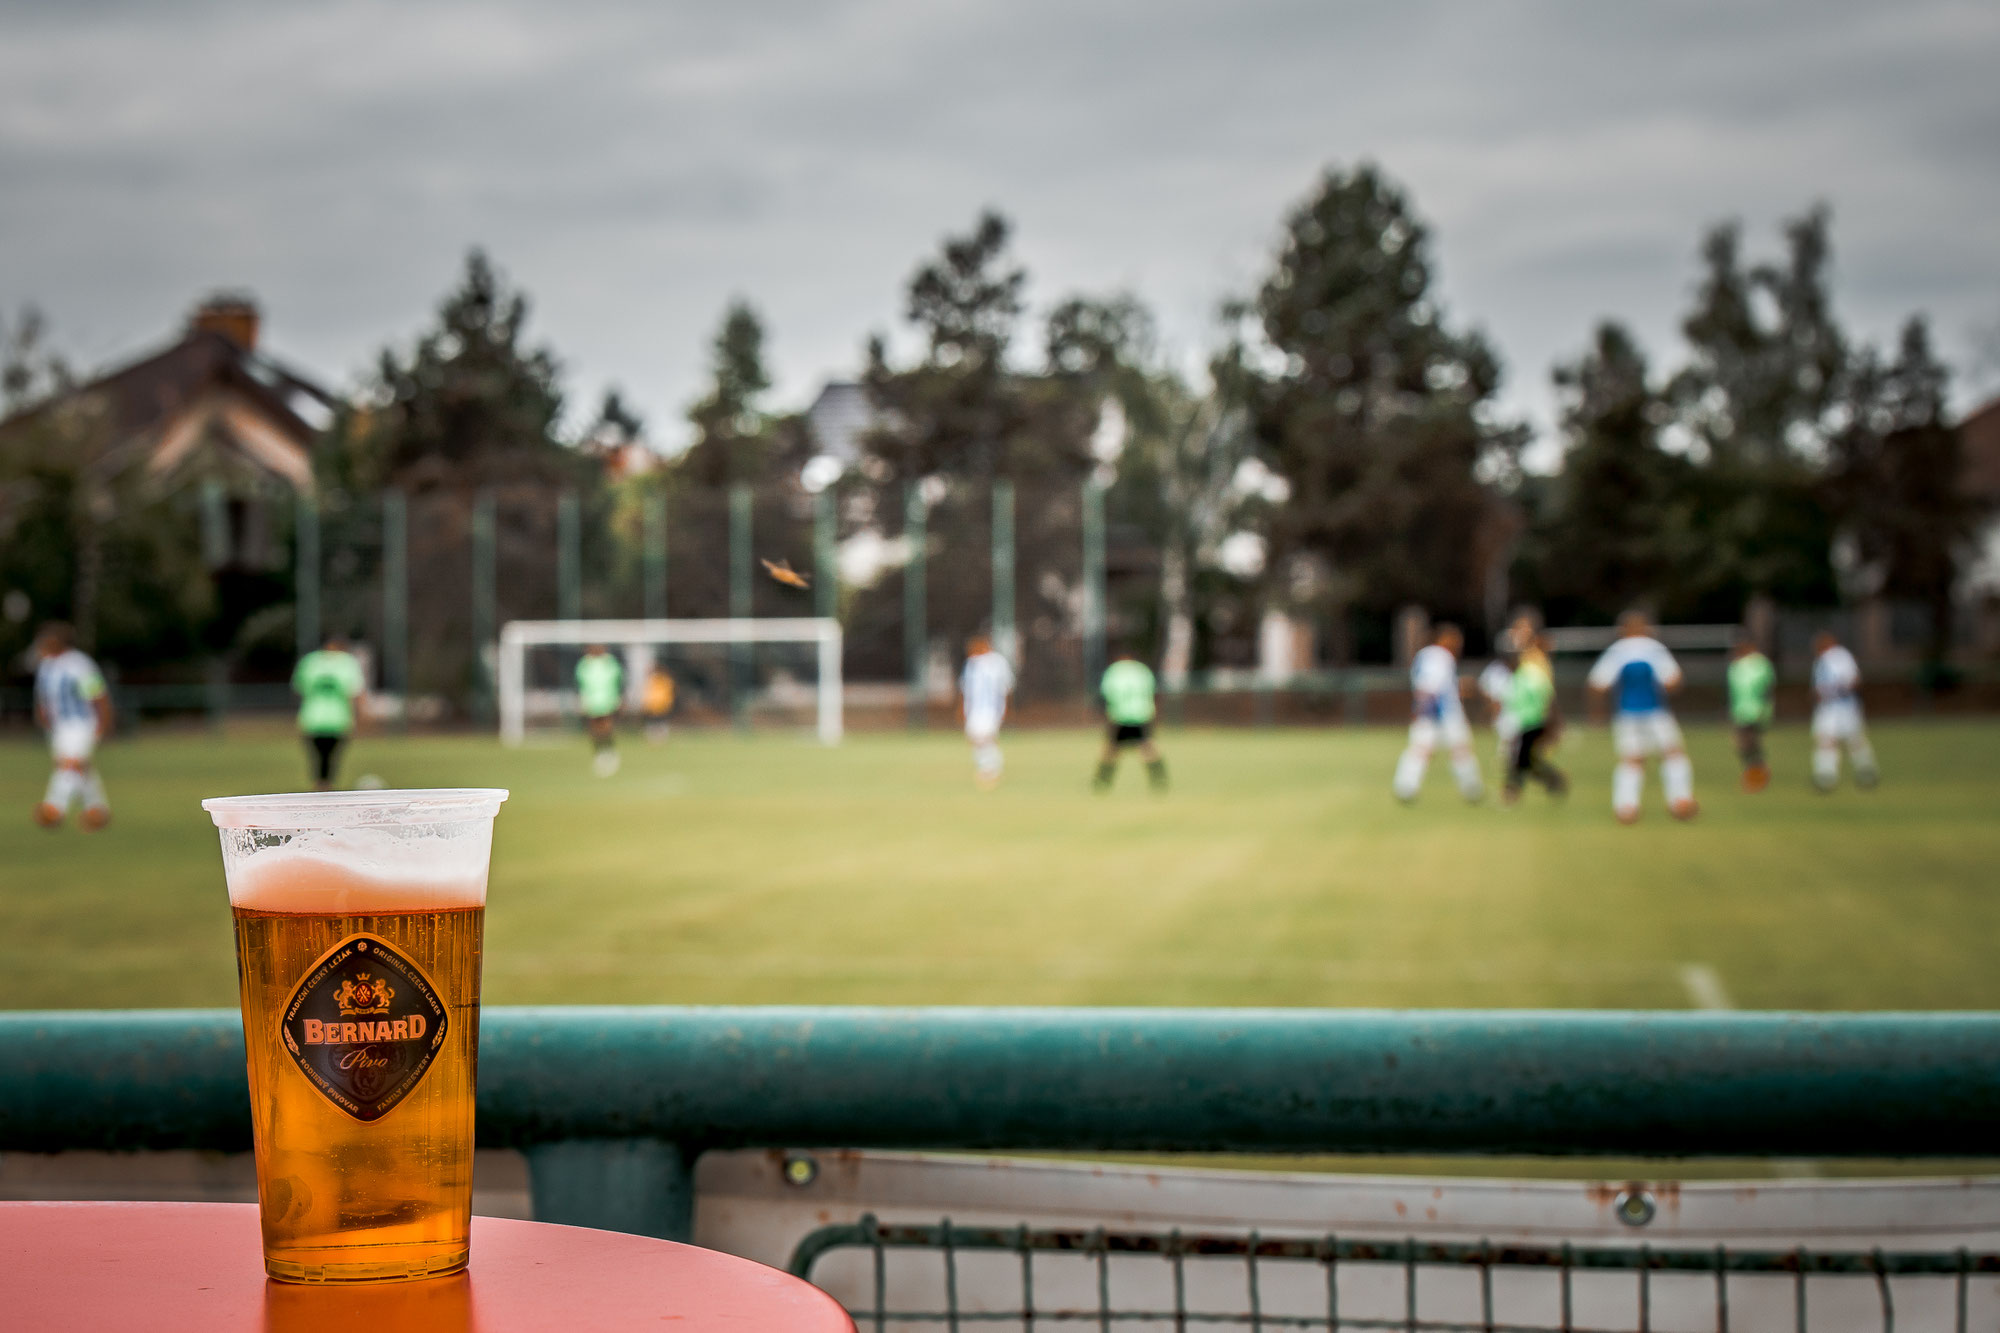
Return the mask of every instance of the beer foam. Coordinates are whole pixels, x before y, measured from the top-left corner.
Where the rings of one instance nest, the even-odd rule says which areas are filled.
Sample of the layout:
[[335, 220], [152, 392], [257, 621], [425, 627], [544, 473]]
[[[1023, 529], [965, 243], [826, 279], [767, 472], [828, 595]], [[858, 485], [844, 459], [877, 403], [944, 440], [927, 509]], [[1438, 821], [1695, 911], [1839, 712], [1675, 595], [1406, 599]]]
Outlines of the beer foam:
[[233, 907], [270, 912], [351, 915], [405, 911], [424, 911], [484, 906], [491, 824], [484, 824], [472, 835], [448, 839], [389, 840], [373, 829], [321, 830], [225, 859], [229, 897]]

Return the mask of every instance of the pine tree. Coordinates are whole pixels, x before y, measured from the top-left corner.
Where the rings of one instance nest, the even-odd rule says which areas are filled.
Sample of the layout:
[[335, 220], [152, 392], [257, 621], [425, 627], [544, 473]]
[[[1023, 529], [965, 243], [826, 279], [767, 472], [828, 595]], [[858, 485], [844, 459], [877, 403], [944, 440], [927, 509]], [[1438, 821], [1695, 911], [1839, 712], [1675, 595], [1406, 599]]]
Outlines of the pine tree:
[[754, 309], [740, 298], [730, 303], [711, 345], [711, 389], [687, 411], [696, 432], [695, 442], [684, 456], [679, 471], [697, 484], [711, 487], [758, 480], [763, 472], [769, 423], [758, 402], [772, 383], [764, 361], [765, 327]]
[[1731, 619], [1751, 595], [1762, 593], [1791, 604], [1826, 603], [1835, 595], [1829, 558], [1832, 530], [1818, 491], [1833, 405], [1848, 354], [1828, 293], [1831, 252], [1828, 213], [1820, 207], [1786, 224], [1786, 262], [1743, 267], [1739, 229], [1733, 222], [1712, 228], [1702, 244], [1703, 279], [1682, 328], [1693, 352], [1690, 364], [1675, 376], [1669, 391], [1692, 455], [1701, 466], [1690, 478], [1703, 531], [1698, 566], [1685, 570], [1701, 618]]
[[1662, 391], [1652, 383], [1644, 353], [1622, 324], [1601, 323], [1589, 352], [1552, 375], [1560, 396], [1564, 453], [1561, 473], [1548, 484], [1546, 502], [1535, 518], [1522, 562], [1533, 592], [1552, 621], [1607, 623], [1628, 606], [1644, 603], [1671, 618], [1686, 613], [1685, 572], [1694, 556], [1691, 461], [1662, 447], [1662, 427], [1672, 416]]
[[1499, 362], [1480, 335], [1450, 330], [1433, 295], [1429, 234], [1402, 191], [1370, 164], [1348, 172], [1330, 172], [1289, 218], [1277, 261], [1252, 306], [1268, 356], [1251, 356], [1238, 374], [1266, 460], [1291, 488], [1274, 517], [1272, 573], [1299, 602], [1301, 588], [1320, 590], [1323, 610], [1334, 612], [1346, 597], [1384, 617], [1401, 603], [1413, 602], [1462, 618], [1480, 605], [1479, 562], [1500, 514], [1484, 474], [1508, 472], [1523, 440], [1522, 432], [1492, 424], [1490, 402], [1500, 380]]
[[1827, 491], [1853, 546], [1864, 590], [1919, 601], [1929, 609], [1930, 629], [1927, 658], [1933, 665], [1943, 662], [1953, 637], [1953, 591], [1960, 557], [1971, 542], [1982, 513], [1961, 487], [1963, 460], [1960, 434], [1945, 421], [1948, 370], [1935, 357], [1925, 320], [1915, 316], [1905, 323], [1892, 361], [1870, 348], [1859, 354], [1842, 384], [1841, 427], [1832, 437]]
[[349, 417], [340, 432], [346, 446], [330, 461], [345, 474], [328, 478], [358, 492], [388, 484], [413, 489], [460, 489], [517, 481], [580, 483], [588, 478], [587, 466], [560, 440], [559, 424], [564, 402], [557, 359], [547, 347], [528, 347], [524, 334], [530, 307], [524, 294], [510, 288], [482, 250], [469, 252], [460, 283], [438, 306], [434, 327], [423, 333], [407, 358], [391, 347], [381, 353], [369, 404]]

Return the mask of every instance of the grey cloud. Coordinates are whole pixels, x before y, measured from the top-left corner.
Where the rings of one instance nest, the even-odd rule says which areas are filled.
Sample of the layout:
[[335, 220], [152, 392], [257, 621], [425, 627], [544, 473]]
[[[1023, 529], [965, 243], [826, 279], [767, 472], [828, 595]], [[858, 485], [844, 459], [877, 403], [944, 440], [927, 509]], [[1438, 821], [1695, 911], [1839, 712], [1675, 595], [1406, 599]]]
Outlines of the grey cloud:
[[901, 0], [753, 5], [253, 3], [74, 5], [15, 2], [0, 6], [0, 302], [41, 301], [86, 356], [111, 356], [160, 334], [207, 285], [248, 284], [265, 298], [273, 338], [332, 375], [363, 369], [380, 343], [410, 334], [472, 243], [483, 243], [537, 298], [537, 330], [567, 356], [581, 400], [615, 379], [668, 430], [697, 390], [703, 346], [724, 299], [742, 292], [770, 315], [783, 395], [801, 402], [824, 374], [851, 372], [865, 333], [895, 323], [901, 282], [939, 235], [990, 203], [1011, 213], [1042, 301], [1074, 288], [1132, 287], [1159, 310], [1165, 339], [1197, 365], [1219, 299], [1254, 282], [1282, 216], [1324, 164], [1372, 157], [1405, 181], [1432, 222], [1453, 315], [1489, 329], [1508, 361], [1511, 404], [1547, 418], [1546, 371], [1608, 313], [1626, 317], [1667, 361], [1701, 226], [1739, 215], [1766, 249], [1778, 219], [1826, 198], [1836, 208], [1843, 310], [1879, 337], [1914, 307], [1933, 309], [1949, 350], [2000, 313], [1991, 219], [1998, 215], [2000, 10], [1942, 0], [1887, 7], [1855, 0], [1596, 5], [1555, 0], [1415, 0], [1400, 6], [1328, 3], [999, 5]]

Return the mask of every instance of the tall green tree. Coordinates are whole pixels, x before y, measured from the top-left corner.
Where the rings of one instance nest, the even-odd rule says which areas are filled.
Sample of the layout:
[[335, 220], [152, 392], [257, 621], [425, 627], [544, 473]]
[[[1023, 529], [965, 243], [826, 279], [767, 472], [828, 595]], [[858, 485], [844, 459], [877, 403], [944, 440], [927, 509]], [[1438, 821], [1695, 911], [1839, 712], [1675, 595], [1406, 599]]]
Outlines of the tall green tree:
[[1784, 262], [1744, 266], [1738, 225], [1729, 222], [1709, 230], [1701, 249], [1703, 273], [1694, 304], [1681, 326], [1693, 354], [1669, 386], [1685, 441], [1698, 462], [1703, 537], [1699, 567], [1687, 570], [1688, 582], [1699, 589], [1703, 618], [1732, 619], [1750, 595], [1762, 593], [1792, 604], [1825, 603], [1835, 595], [1829, 556], [1833, 530], [1817, 489], [1836, 395], [1848, 358], [1847, 341], [1834, 316], [1829, 288], [1831, 253], [1829, 214], [1819, 207], [1786, 224]]
[[1413, 602], [1462, 618], [1481, 604], [1479, 553], [1484, 532], [1500, 518], [1490, 477], [1510, 472], [1525, 436], [1495, 422], [1491, 401], [1500, 381], [1499, 361], [1481, 336], [1451, 328], [1434, 294], [1429, 232], [1402, 189], [1371, 164], [1329, 173], [1289, 216], [1275, 263], [1250, 308], [1263, 344], [1240, 359], [1230, 375], [1245, 393], [1265, 459], [1291, 489], [1272, 519], [1273, 577], [1289, 599], [1338, 618], [1346, 601], [1383, 618], [1399, 604]]
[[681, 470], [698, 484], [713, 486], [754, 480], [761, 476], [770, 423], [759, 402], [772, 383], [764, 361], [765, 326], [747, 301], [731, 301], [711, 346], [711, 389], [689, 409], [688, 416], [696, 431], [695, 441], [684, 458]]
[[421, 334], [407, 356], [390, 347], [381, 353], [368, 402], [343, 424], [344, 447], [330, 461], [344, 473], [330, 479], [361, 491], [388, 484], [419, 490], [434, 487], [455, 489], [512, 481], [586, 483], [590, 468], [561, 437], [560, 420], [564, 404], [559, 363], [550, 349], [527, 342], [528, 298], [507, 283], [483, 251], [469, 252], [459, 283], [439, 304], [433, 326]]
[[1903, 326], [1895, 355], [1888, 359], [1872, 348], [1863, 349], [1843, 380], [1840, 425], [1832, 437], [1826, 490], [1851, 546], [1859, 590], [1922, 602], [1929, 611], [1928, 661], [1942, 663], [1951, 645], [1954, 625], [1954, 587], [1960, 562], [1971, 543], [1984, 512], [1962, 489], [1963, 459], [1960, 433], [1945, 420], [1949, 372], [1934, 354], [1926, 321], [1914, 316]]
[[1622, 324], [1604, 322], [1585, 356], [1557, 368], [1553, 377], [1560, 399], [1564, 450], [1561, 471], [1547, 483], [1521, 559], [1529, 593], [1556, 623], [1608, 622], [1627, 606], [1646, 602], [1671, 619], [1689, 614], [1690, 589], [1683, 584], [1691, 561], [1697, 557], [1694, 508], [1697, 489], [1693, 460], [1663, 448], [1662, 431], [1673, 415], [1665, 394], [1652, 380], [1643, 350]]
[[885, 340], [878, 335], [870, 340], [863, 380], [882, 423], [867, 443], [881, 473], [906, 478], [936, 475], [984, 476], [1012, 472], [1013, 454], [1027, 416], [1020, 385], [1009, 371], [1007, 357], [1023, 308], [1027, 274], [1009, 255], [1010, 225], [999, 213], [982, 212], [969, 233], [945, 238], [938, 255], [922, 264], [907, 282], [904, 315], [924, 339], [924, 356], [914, 365], [900, 370], [889, 365]]

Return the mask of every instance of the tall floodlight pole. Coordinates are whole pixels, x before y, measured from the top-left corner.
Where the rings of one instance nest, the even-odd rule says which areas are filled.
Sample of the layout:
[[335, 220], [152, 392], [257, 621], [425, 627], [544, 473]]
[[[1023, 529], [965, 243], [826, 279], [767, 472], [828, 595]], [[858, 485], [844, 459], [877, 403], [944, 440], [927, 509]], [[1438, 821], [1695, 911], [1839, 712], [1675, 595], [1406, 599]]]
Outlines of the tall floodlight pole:
[[319, 513], [314, 496], [301, 490], [296, 496], [295, 545], [295, 634], [297, 654], [301, 658], [319, 647], [321, 642], [321, 555]]
[[1083, 648], [1086, 694], [1094, 690], [1105, 666], [1106, 608], [1104, 486], [1093, 476], [1084, 481], [1082, 492], [1083, 602]]
[[667, 501], [664, 493], [656, 493], [647, 497], [642, 508], [642, 596], [644, 617], [648, 619], [665, 619], [667, 614], [668, 535], [667, 524]]
[[1016, 626], [1015, 593], [1015, 495], [1013, 481], [1004, 478], [993, 481], [991, 500], [992, 508], [991, 530], [992, 638], [995, 648], [1018, 668], [1021, 662], [1020, 646]]
[[[733, 619], [746, 620], [753, 615], [752, 548], [753, 492], [747, 482], [731, 484], [729, 492], [730, 588], [730, 614]], [[745, 638], [735, 637], [730, 644], [732, 713], [739, 728], [747, 727], [751, 666], [751, 647]]]
[[908, 553], [904, 584], [904, 618], [906, 665], [908, 676], [908, 714], [910, 728], [921, 729], [925, 726], [927, 684], [926, 673], [928, 650], [926, 570], [927, 550], [927, 505], [920, 482], [907, 482], [905, 486], [905, 540]]
[[558, 619], [575, 620], [582, 618], [582, 566], [580, 501], [574, 489], [566, 489], [559, 493], [557, 515]]
[[394, 721], [399, 730], [407, 724], [409, 708], [409, 663], [407, 501], [400, 490], [388, 490], [382, 496], [382, 598], [382, 684], [385, 692], [398, 696], [400, 703]]
[[496, 500], [491, 490], [481, 490], [475, 497], [471, 518], [471, 540], [472, 630], [477, 706], [481, 717], [490, 716], [495, 697], [493, 666], [497, 635], [497, 571]]
[[836, 510], [834, 488], [830, 483], [815, 496], [814, 525], [814, 578], [816, 615], [823, 619], [835, 618], [838, 613], [838, 582]]

